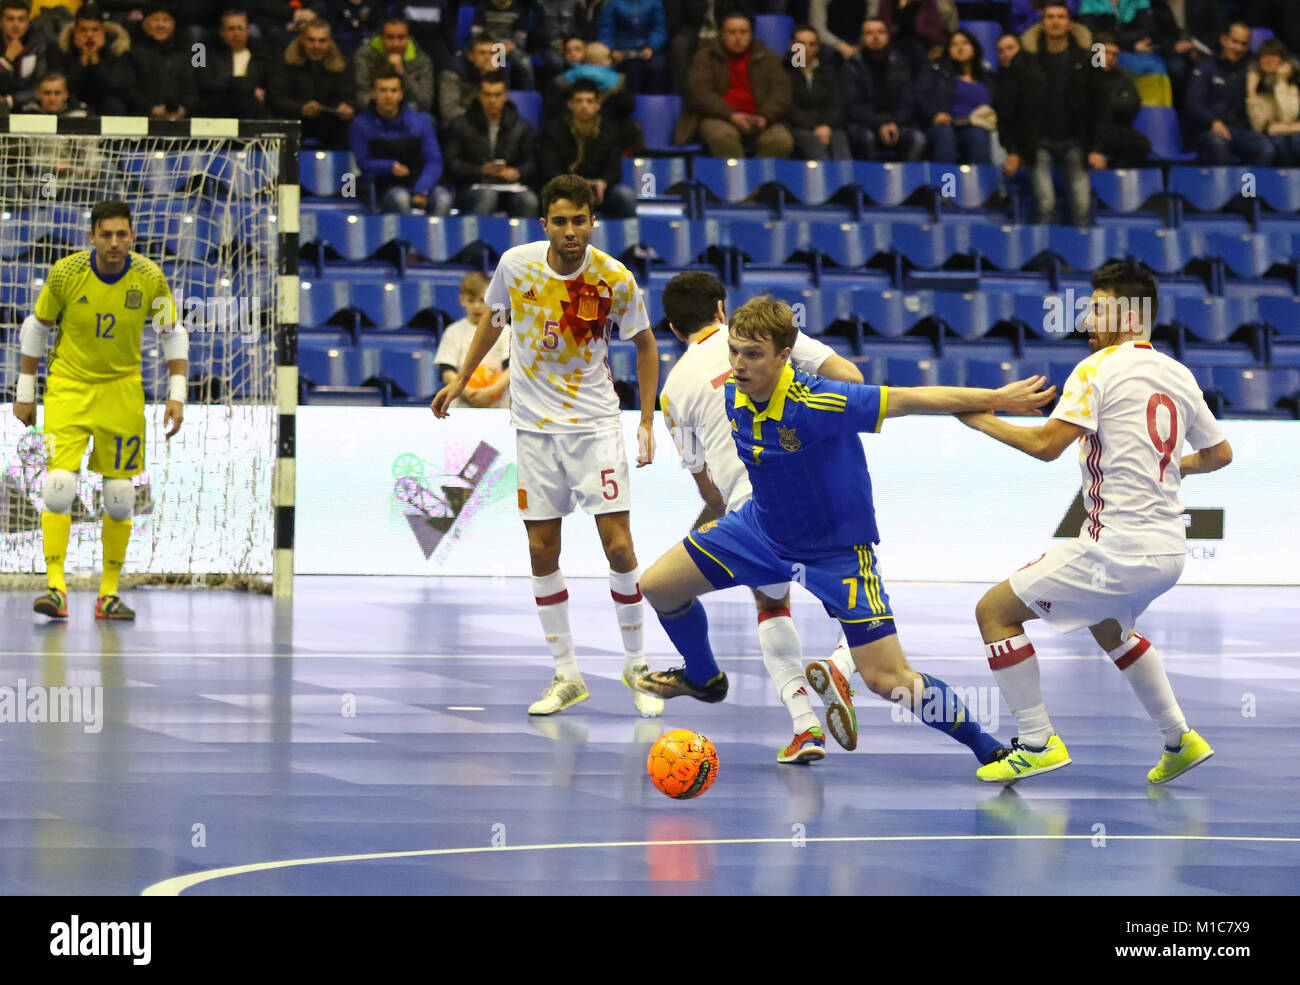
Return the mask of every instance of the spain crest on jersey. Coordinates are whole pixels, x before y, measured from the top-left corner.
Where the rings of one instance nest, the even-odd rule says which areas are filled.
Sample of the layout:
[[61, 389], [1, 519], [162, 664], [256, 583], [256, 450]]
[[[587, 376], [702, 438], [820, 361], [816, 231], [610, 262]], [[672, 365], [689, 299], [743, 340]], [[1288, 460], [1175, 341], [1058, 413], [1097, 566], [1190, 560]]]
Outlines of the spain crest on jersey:
[[585, 295], [578, 298], [577, 313], [577, 317], [582, 320], [587, 321], [595, 320], [598, 316], [599, 312], [599, 305], [598, 298], [589, 295]]
[[796, 434], [796, 429], [792, 427], [786, 427], [778, 425], [780, 444], [783, 449], [789, 452], [799, 451], [803, 444]]
[[126, 291], [124, 303], [125, 308], [134, 310], [142, 308], [142, 300], [143, 296], [142, 291], [136, 288], [132, 288]]

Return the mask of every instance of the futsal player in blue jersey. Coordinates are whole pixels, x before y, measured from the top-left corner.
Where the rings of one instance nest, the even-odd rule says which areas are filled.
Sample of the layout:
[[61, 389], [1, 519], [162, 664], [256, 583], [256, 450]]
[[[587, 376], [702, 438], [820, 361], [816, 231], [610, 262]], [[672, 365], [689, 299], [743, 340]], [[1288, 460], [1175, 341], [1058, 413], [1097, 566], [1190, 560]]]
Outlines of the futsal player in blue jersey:
[[647, 674], [636, 680], [638, 689], [665, 698], [688, 695], [710, 703], [724, 700], [729, 686], [709, 646], [707, 617], [698, 596], [738, 584], [754, 587], [792, 580], [801, 582], [842, 625], [857, 669], [871, 692], [910, 708], [921, 720], [968, 746], [982, 763], [994, 762], [1008, 752], [997, 739], [981, 730], [953, 689], [935, 676], [920, 674], [909, 666], [898, 640], [888, 597], [878, 574], [874, 546], [878, 541], [871, 487], [860, 432], [878, 432], [886, 418], [915, 414], [950, 414], [979, 409], [1029, 415], [1054, 398], [1055, 389], [1040, 390], [1045, 378], [1034, 377], [994, 390], [946, 387], [890, 388], [832, 381], [805, 373], [787, 363], [797, 330], [790, 306], [770, 298], [754, 298], [733, 314], [728, 340], [732, 378], [726, 383], [726, 407], [739, 457], [746, 467], [753, 490], [752, 499], [739, 509], [700, 527], [656, 562], [642, 578], [641, 587], [686, 666]]

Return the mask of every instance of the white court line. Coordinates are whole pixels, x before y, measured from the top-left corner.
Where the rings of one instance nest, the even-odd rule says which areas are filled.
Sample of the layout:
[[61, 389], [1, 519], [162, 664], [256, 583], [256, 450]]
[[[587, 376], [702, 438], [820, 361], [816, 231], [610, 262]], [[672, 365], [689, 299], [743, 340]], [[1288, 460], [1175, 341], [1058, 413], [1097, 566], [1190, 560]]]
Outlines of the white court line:
[[[202, 652], [156, 652], [132, 650], [112, 654], [123, 657], [161, 659], [166, 658], [189, 659], [250, 659], [289, 658], [447, 660], [489, 660], [551, 663], [550, 658], [539, 655], [462, 653], [450, 654], [425, 654], [404, 652], [376, 653], [314, 651], [286, 652], [236, 652], [224, 651]], [[1244, 653], [1228, 652], [1209, 654], [1192, 654], [1176, 653], [1172, 658], [1166, 655], [1175, 664], [1180, 661], [1300, 658], [1300, 650]], [[911, 652], [909, 658], [928, 662], [949, 661], [985, 661], [984, 655], [978, 652], [959, 656], [921, 654]], [[1037, 652], [1039, 660], [1048, 662], [1105, 660], [1104, 654], [1047, 654]], [[0, 651], [0, 657], [23, 657], [46, 658], [53, 654], [43, 651]], [[102, 650], [86, 651], [59, 650], [58, 657], [99, 657], [105, 654]], [[579, 655], [579, 661], [624, 661], [622, 654]], [[762, 662], [762, 656], [717, 657], [719, 663], [746, 662]], [[676, 654], [651, 654], [647, 655], [649, 659], [681, 660]]]
[[[570, 843], [494, 847], [488, 846], [360, 854], [252, 863], [197, 872], [160, 881], [142, 889], [141, 896], [175, 896], [196, 885], [222, 878], [278, 869], [331, 863], [425, 857], [554, 850], [662, 847], [679, 846], [714, 846], [776, 844], [791, 845], [791, 837], [754, 838]], [[813, 837], [803, 839], [804, 843], [873, 843], [981, 841], [1094, 841], [1093, 834], [1061, 835], [1018, 835], [916, 835]], [[1300, 837], [1179, 835], [1108, 835], [1107, 841], [1245, 842], [1259, 843], [1300, 844]]]

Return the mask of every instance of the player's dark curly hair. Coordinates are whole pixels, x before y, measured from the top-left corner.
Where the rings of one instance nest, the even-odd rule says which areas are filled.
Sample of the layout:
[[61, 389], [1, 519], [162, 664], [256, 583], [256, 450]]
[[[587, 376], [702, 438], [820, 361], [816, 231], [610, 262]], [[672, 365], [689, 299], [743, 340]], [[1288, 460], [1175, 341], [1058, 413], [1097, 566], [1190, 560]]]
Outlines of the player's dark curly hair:
[[125, 201], [117, 200], [107, 200], [97, 204], [91, 212], [90, 221], [90, 226], [92, 234], [100, 222], [108, 219], [119, 218], [125, 218], [131, 225], [132, 219], [130, 207]]
[[1115, 297], [1127, 299], [1136, 304], [1149, 300], [1149, 314], [1153, 324], [1158, 311], [1158, 287], [1156, 275], [1150, 267], [1139, 260], [1127, 259], [1113, 259], [1104, 264], [1093, 273], [1090, 284], [1094, 290], [1106, 291]]
[[717, 277], [705, 271], [692, 271], [676, 275], [665, 285], [662, 295], [662, 301], [665, 314], [674, 332], [684, 339], [702, 328], [714, 323], [717, 316], [717, 306], [720, 301], [725, 302], [726, 294], [725, 287]]
[[550, 207], [554, 202], [562, 199], [570, 201], [577, 207], [587, 206], [589, 212], [593, 209], [595, 200], [593, 190], [587, 179], [574, 174], [563, 174], [551, 179], [542, 189], [540, 200], [541, 214], [544, 218], [548, 216]]

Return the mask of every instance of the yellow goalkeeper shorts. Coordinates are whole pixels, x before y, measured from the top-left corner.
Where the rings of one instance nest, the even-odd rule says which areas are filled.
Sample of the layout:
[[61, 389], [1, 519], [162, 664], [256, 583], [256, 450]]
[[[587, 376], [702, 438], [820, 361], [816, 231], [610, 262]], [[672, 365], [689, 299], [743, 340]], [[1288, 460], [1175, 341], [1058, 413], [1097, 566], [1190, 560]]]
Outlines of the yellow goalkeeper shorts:
[[130, 478], [145, 470], [145, 426], [143, 385], [138, 375], [100, 383], [87, 383], [56, 376], [48, 379], [43, 427], [48, 449], [47, 468], [79, 472], [88, 443], [94, 438], [88, 468], [107, 478]]

